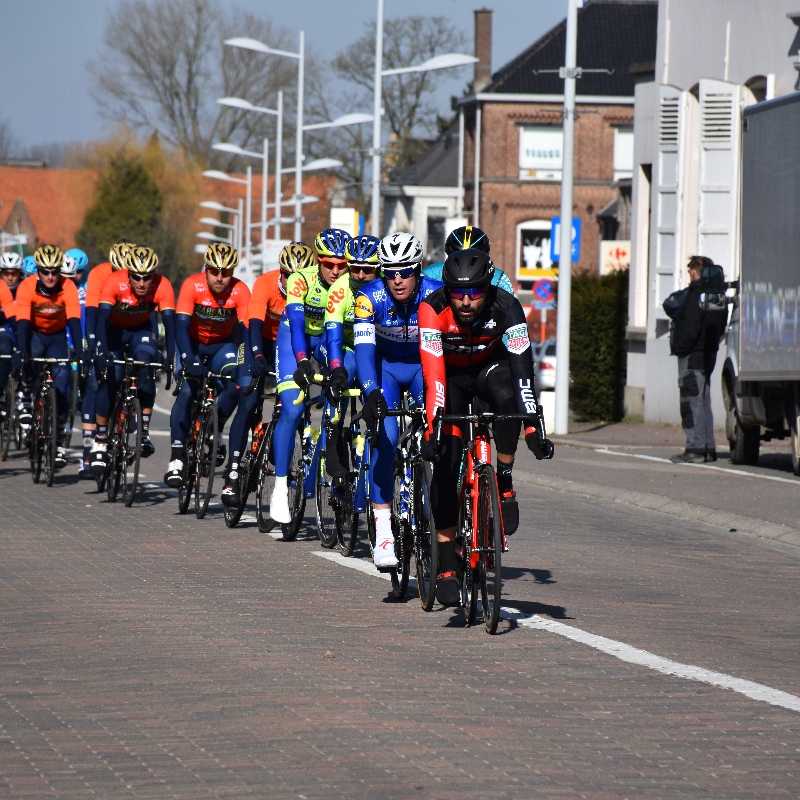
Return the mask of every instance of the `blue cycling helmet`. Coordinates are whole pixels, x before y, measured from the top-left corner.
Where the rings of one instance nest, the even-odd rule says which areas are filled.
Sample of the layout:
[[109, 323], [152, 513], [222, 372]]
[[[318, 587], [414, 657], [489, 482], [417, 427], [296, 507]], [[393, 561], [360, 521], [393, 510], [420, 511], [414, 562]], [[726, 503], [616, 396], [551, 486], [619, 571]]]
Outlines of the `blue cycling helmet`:
[[348, 265], [370, 266], [377, 269], [380, 263], [378, 254], [378, 250], [381, 240], [377, 237], [370, 235], [363, 235], [352, 238], [346, 245], [346, 257]]
[[37, 273], [37, 266], [34, 257], [31, 255], [24, 257], [22, 264], [24, 275], [29, 276]]
[[317, 253], [318, 257], [346, 259], [347, 244], [352, 238], [346, 231], [335, 228], [326, 228], [319, 233], [315, 239], [314, 246]]
[[81, 248], [70, 248], [65, 253], [65, 257], [69, 257], [73, 259], [78, 274], [84, 271], [89, 266], [89, 260], [87, 255]]

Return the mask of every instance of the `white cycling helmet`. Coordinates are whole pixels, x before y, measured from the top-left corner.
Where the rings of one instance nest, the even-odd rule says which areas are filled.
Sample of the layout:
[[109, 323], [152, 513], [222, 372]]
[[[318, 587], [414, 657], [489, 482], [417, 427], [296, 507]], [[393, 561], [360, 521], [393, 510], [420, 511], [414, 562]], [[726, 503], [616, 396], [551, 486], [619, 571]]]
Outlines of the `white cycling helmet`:
[[0, 257], [0, 269], [5, 270], [22, 270], [22, 260], [20, 255], [14, 251], [4, 251]]
[[60, 270], [60, 275], [64, 277], [73, 278], [77, 277], [78, 271], [77, 260], [73, 257], [65, 254]]
[[408, 233], [397, 232], [382, 239], [378, 250], [378, 254], [381, 266], [391, 268], [396, 267], [417, 265], [421, 263], [423, 258], [423, 250], [421, 242], [414, 236]]

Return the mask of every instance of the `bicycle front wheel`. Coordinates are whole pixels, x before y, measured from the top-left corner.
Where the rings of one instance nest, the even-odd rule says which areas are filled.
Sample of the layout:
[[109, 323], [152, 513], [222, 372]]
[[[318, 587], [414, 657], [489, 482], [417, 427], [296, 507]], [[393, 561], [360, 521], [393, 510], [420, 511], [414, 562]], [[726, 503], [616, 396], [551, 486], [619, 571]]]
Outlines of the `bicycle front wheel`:
[[197, 519], [202, 519], [206, 515], [212, 494], [215, 475], [217, 468], [216, 464], [219, 444], [219, 424], [216, 404], [206, 412], [197, 446], [197, 474], [195, 486], [195, 502], [194, 506]]
[[58, 442], [58, 433], [56, 401], [55, 389], [51, 387], [47, 393], [44, 410], [46, 423], [43, 458], [43, 470], [47, 487], [52, 486], [55, 474], [55, 460]]
[[141, 452], [141, 443], [143, 435], [143, 426], [141, 405], [138, 398], [134, 398], [126, 403], [126, 425], [123, 432], [122, 447], [122, 456], [123, 500], [126, 507], [130, 507], [135, 499], [139, 483], [139, 479]]
[[13, 386], [13, 381], [9, 378], [0, 408], [0, 451], [0, 461], [6, 461], [14, 433], [14, 412], [15, 408]]
[[40, 396], [36, 396], [34, 400], [33, 409], [33, 416], [28, 436], [29, 461], [30, 461], [31, 474], [33, 482], [38, 484], [41, 481], [43, 461], [43, 441], [45, 424], [44, 399]]
[[188, 512], [194, 492], [195, 484], [197, 480], [197, 464], [196, 449], [197, 443], [195, 439], [186, 447], [186, 462], [184, 468], [183, 480], [181, 485], [178, 490], [178, 498], [179, 514], [185, 514]]
[[413, 469], [413, 503], [412, 508], [414, 524], [414, 548], [417, 586], [421, 607], [427, 612], [432, 610], [435, 600], [436, 577], [438, 569], [438, 544], [430, 500], [431, 466], [425, 462], [418, 462]]
[[334, 499], [332, 492], [332, 480], [326, 470], [326, 462], [324, 451], [318, 460], [318, 466], [315, 489], [316, 501], [316, 513], [318, 536], [323, 547], [330, 549], [336, 547], [338, 540]]
[[501, 569], [502, 557], [502, 523], [497, 483], [493, 467], [487, 464], [480, 466], [478, 474], [479, 489], [478, 498], [478, 518], [479, 522], [478, 539], [480, 545], [479, 580], [484, 622], [487, 632], [492, 634], [496, 633], [501, 611], [502, 579]]
[[294, 446], [290, 462], [290, 468], [287, 482], [291, 515], [291, 522], [281, 525], [284, 541], [292, 541], [296, 538], [304, 518], [306, 502], [305, 489], [306, 464], [313, 464], [312, 453], [308, 453], [308, 462], [304, 450], [304, 439], [302, 433], [298, 428], [294, 441]]
[[256, 509], [257, 523], [260, 531], [266, 533], [272, 530], [276, 526], [269, 513], [269, 505], [274, 484], [275, 473], [272, 461], [273, 457], [273, 436], [275, 424], [274, 419], [269, 425], [263, 441], [258, 465], [256, 492]]
[[410, 524], [412, 499], [409, 494], [410, 483], [406, 479], [405, 473], [406, 465], [401, 463], [400, 469], [396, 471], [392, 507], [392, 530], [395, 542], [395, 552], [398, 562], [398, 566], [391, 574], [393, 592], [396, 598], [404, 598], [407, 592], [410, 576], [410, 566], [413, 543]]

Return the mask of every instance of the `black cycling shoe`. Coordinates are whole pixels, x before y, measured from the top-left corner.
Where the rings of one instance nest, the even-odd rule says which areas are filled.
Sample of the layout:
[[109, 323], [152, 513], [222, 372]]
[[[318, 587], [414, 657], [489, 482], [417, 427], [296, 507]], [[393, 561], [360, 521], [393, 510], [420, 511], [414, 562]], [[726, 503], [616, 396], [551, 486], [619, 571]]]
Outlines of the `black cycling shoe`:
[[227, 479], [221, 493], [221, 502], [228, 508], [238, 509], [240, 505], [240, 482], [238, 474], [232, 472]]
[[144, 435], [141, 441], [141, 455], [143, 458], [147, 458], [153, 455], [155, 451], [154, 445], [149, 435]]
[[445, 606], [456, 606], [460, 604], [460, 598], [459, 587], [456, 572], [452, 570], [446, 572], [438, 573], [436, 583], [436, 597], [439, 603]]
[[512, 490], [501, 493], [501, 511], [505, 534], [508, 536], [512, 535], [518, 528], [519, 522], [519, 509], [515, 492]]
[[219, 442], [218, 448], [217, 450], [216, 467], [222, 466], [225, 462], [227, 458], [227, 448], [224, 442]]

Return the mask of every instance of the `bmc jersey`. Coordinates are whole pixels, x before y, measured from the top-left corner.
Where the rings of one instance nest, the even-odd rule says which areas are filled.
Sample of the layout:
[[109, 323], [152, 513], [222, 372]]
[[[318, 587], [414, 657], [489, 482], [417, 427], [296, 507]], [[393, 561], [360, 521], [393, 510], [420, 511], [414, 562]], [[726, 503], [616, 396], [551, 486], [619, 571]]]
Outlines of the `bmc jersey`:
[[114, 328], [125, 330], [137, 330], [150, 326], [151, 313], [156, 311], [175, 310], [174, 291], [168, 279], [162, 275], [158, 275], [151, 281], [147, 292], [143, 297], [139, 297], [132, 291], [128, 270], [121, 270], [113, 273], [106, 281], [101, 292], [100, 305], [111, 306], [110, 325]]
[[5, 283], [6, 282], [0, 280], [0, 323], [4, 322], [11, 319], [16, 315], [14, 298], [11, 291]]
[[534, 415], [537, 411], [534, 387], [532, 352], [524, 313], [518, 300], [507, 292], [495, 290], [488, 293], [482, 311], [472, 323], [464, 324], [457, 320], [443, 288], [428, 296], [419, 306], [420, 351], [425, 387], [425, 405], [428, 421], [431, 425], [437, 409], [445, 407], [447, 370], [478, 370], [493, 360], [509, 360], [519, 413]]
[[103, 288], [108, 278], [115, 271], [110, 262], [106, 261], [96, 265], [90, 272], [86, 284], [86, 290], [85, 307], [98, 309]]
[[34, 330], [46, 334], [58, 333], [65, 330], [68, 319], [80, 320], [81, 313], [77, 290], [72, 280], [62, 279], [60, 287], [51, 294], [45, 293], [40, 285], [38, 275], [31, 275], [20, 284], [15, 303], [17, 320], [25, 320], [30, 322]]
[[279, 281], [280, 275], [280, 270], [272, 270], [258, 277], [253, 286], [248, 312], [248, 320], [258, 320], [263, 323], [262, 332], [264, 341], [273, 342], [277, 339], [278, 324], [286, 305], [286, 298], [281, 290]]
[[209, 288], [205, 272], [200, 272], [186, 278], [182, 285], [177, 302], [176, 313], [191, 316], [190, 335], [193, 340], [202, 344], [214, 344], [235, 340], [237, 323], [247, 324], [247, 316], [250, 294], [248, 287], [239, 279], [233, 278], [226, 291], [219, 295], [214, 295]]

